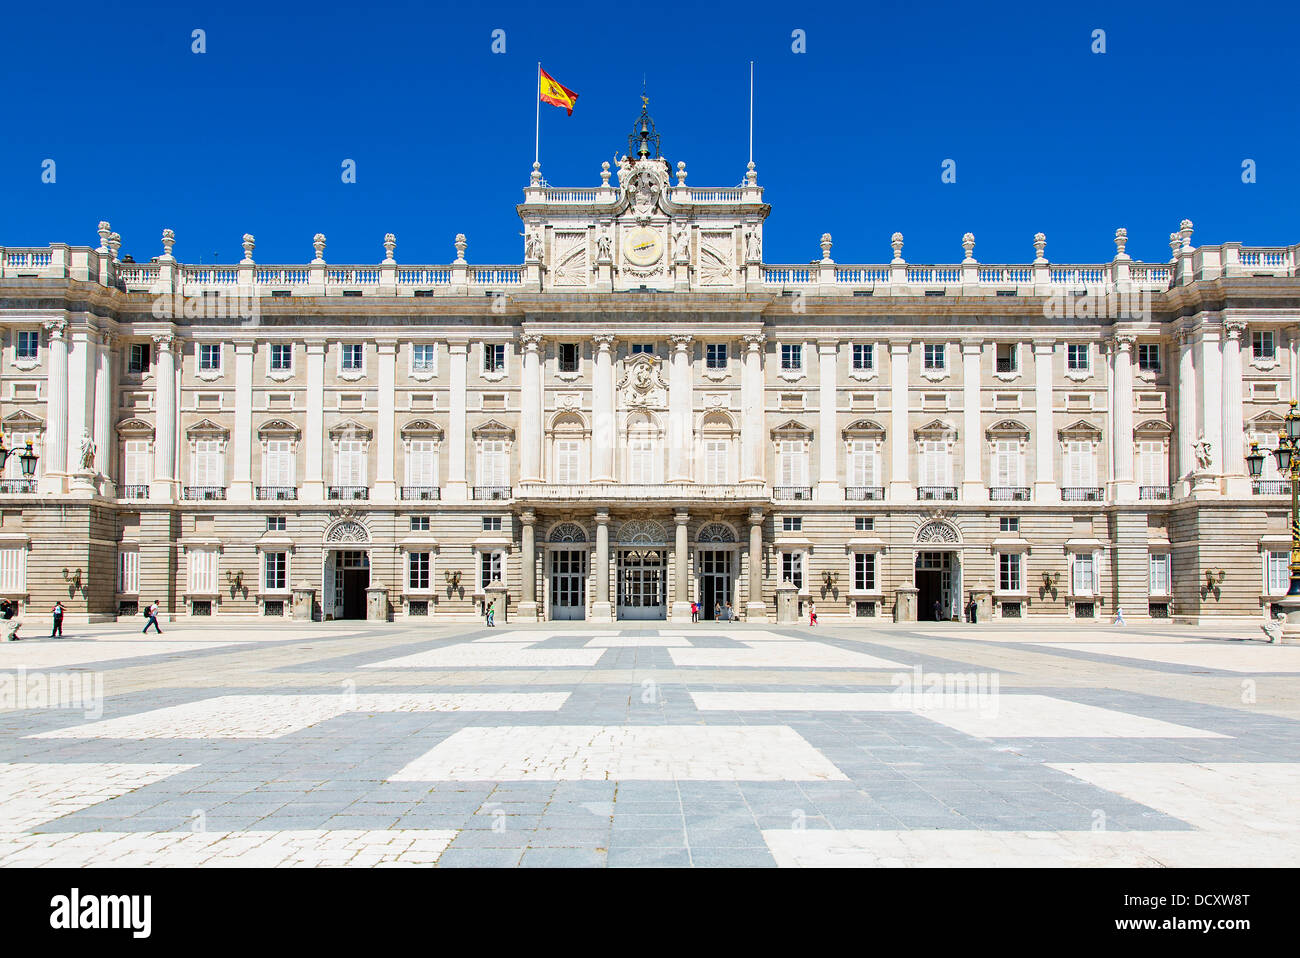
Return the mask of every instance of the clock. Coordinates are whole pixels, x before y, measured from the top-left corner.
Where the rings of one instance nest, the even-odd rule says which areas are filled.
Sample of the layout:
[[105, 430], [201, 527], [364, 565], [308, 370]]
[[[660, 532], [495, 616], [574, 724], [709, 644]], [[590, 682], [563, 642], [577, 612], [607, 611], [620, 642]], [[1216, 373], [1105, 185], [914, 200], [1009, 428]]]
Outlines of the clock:
[[664, 246], [662, 238], [657, 231], [643, 227], [632, 230], [624, 239], [623, 248], [624, 254], [627, 260], [634, 265], [641, 267], [647, 267], [657, 262], [663, 256]]

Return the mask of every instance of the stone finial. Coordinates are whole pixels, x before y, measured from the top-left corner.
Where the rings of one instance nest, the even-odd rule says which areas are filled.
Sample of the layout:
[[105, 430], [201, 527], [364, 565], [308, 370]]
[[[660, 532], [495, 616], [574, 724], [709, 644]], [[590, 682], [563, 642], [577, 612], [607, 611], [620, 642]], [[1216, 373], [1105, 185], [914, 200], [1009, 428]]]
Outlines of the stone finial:
[[820, 246], [822, 251], [822, 262], [827, 263], [832, 262], [830, 255], [832, 244], [832, 238], [831, 233], [827, 232], [822, 234], [820, 242]]
[[252, 255], [255, 245], [255, 239], [252, 233], [244, 233], [242, 239], [242, 243], [244, 255], [240, 265], [252, 265], [254, 262]]
[[1171, 262], [1177, 262], [1178, 253], [1182, 243], [1182, 239], [1179, 233], [1174, 232], [1169, 234], [1169, 243], [1171, 250]]
[[1035, 251], [1035, 264], [1042, 264], [1047, 262], [1045, 255], [1046, 237], [1044, 233], [1039, 232], [1034, 235], [1033, 244]]
[[111, 232], [111, 224], [107, 221], [100, 221], [98, 225], [98, 234], [100, 238], [100, 245], [97, 251], [102, 254], [108, 253], [107, 243]]
[[902, 232], [894, 232], [891, 238], [891, 245], [893, 249], [893, 263], [903, 263], [902, 255], [901, 255], [904, 243], [904, 238]]
[[312, 264], [324, 264], [323, 254], [326, 246], [326, 236], [322, 233], [316, 233], [313, 238], [313, 243], [315, 254]]
[[467, 263], [464, 255], [467, 248], [467, 242], [466, 235], [462, 233], [458, 233], [455, 237], [454, 245], [456, 250], [456, 255], [455, 264], [460, 265]]
[[[120, 233], [114, 232], [110, 234], [108, 245], [112, 255], [112, 259], [114, 263], [118, 263], [118, 254], [122, 243]], [[170, 254], [170, 245], [168, 245], [167, 250]], [[163, 240], [166, 244], [166, 239]]]
[[383, 244], [385, 251], [385, 256], [382, 262], [385, 265], [395, 265], [395, 260], [393, 255], [396, 245], [396, 239], [394, 234], [390, 233], [386, 233], [384, 237]]
[[530, 186], [534, 188], [540, 187], [542, 182], [542, 176], [540, 170], [540, 161], [535, 161], [532, 167], [532, 171], [530, 177]]
[[677, 163], [676, 174], [678, 187], [685, 187], [686, 185], [687, 173], [685, 161], [680, 161]]
[[1116, 260], [1126, 260], [1130, 258], [1125, 251], [1127, 240], [1127, 229], [1121, 227], [1116, 230], [1114, 241], [1117, 248]]
[[757, 183], [756, 164], [751, 160], [747, 165], [746, 182], [746, 187], [756, 187]]
[[[173, 261], [173, 256], [172, 251], [175, 241], [174, 231], [170, 229], [164, 229], [162, 235], [162, 243], [164, 250], [161, 259], [168, 261]], [[110, 248], [112, 244], [110, 238]]]
[[1191, 238], [1193, 231], [1193, 222], [1189, 219], [1183, 219], [1180, 224], [1179, 234], [1182, 241], [1182, 250], [1187, 250], [1189, 251], [1193, 248], [1191, 244]]
[[603, 189], [608, 189], [610, 185], [610, 164], [607, 160], [602, 163], [601, 174], [601, 184]]
[[962, 244], [964, 251], [964, 258], [963, 262], [974, 262], [973, 251], [975, 244], [975, 240], [973, 233], [967, 232], [962, 236]]

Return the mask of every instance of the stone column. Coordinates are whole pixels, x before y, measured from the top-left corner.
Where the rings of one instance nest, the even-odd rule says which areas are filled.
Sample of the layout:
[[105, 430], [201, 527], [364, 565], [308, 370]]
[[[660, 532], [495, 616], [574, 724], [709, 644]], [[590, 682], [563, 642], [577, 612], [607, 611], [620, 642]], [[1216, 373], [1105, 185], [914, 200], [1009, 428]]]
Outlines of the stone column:
[[535, 534], [536, 512], [530, 508], [521, 512], [521, 601], [515, 612], [515, 621], [534, 622], [538, 620], [538, 604], [536, 600], [536, 557]]
[[535, 483], [543, 481], [541, 461], [542, 423], [542, 380], [540, 350], [543, 337], [534, 333], [524, 333], [519, 337], [523, 353], [521, 386], [520, 473], [520, 483]]
[[444, 497], [449, 501], [465, 502], [468, 498], [468, 489], [466, 473], [467, 395], [467, 360], [468, 346], [466, 342], [448, 342], [450, 388], [449, 393], [448, 452], [448, 478]]
[[693, 337], [688, 335], [675, 335], [670, 337], [673, 349], [670, 372], [669, 409], [669, 482], [692, 482], [692, 464], [693, 454], [691, 348]]
[[690, 622], [689, 575], [689, 539], [688, 530], [689, 514], [685, 511], [676, 511], [675, 516], [675, 544], [673, 560], [674, 572], [674, 598], [671, 609], [671, 621], [676, 622]]
[[615, 482], [614, 465], [615, 429], [615, 394], [612, 350], [615, 340], [614, 335], [601, 333], [592, 337], [595, 354], [592, 394], [591, 480], [595, 483]]
[[154, 473], [150, 489], [150, 500], [171, 502], [176, 500], [176, 456], [177, 450], [175, 337], [170, 333], [153, 336], [157, 354], [155, 370], [155, 458]]
[[87, 418], [87, 412], [93, 398], [94, 361], [92, 356], [91, 331], [84, 327], [70, 330], [70, 338], [67, 367], [67, 447], [66, 458], [69, 474], [81, 472], [81, 446], [83, 434], [89, 431], [90, 423]]
[[[304, 436], [304, 473], [302, 487], [302, 499], [308, 502], [322, 502], [325, 497], [323, 473], [325, 445], [324, 426], [324, 371], [327, 347], [323, 341], [306, 343], [307, 366], [306, 425]], [[325, 596], [323, 602], [333, 602], [332, 596]]]
[[1223, 426], [1222, 406], [1223, 402], [1222, 357], [1220, 346], [1220, 330], [1216, 327], [1202, 327], [1196, 345], [1197, 351], [1199, 416], [1201, 431], [1209, 446], [1211, 461], [1209, 468], [1204, 470], [1207, 474], [1218, 475], [1224, 471]]
[[68, 405], [67, 386], [68, 358], [66, 334], [68, 324], [64, 318], [44, 323], [48, 337], [48, 364], [46, 389], [47, 413], [43, 471], [38, 488], [42, 494], [62, 494], [65, 489], [65, 475], [67, 471], [67, 433]]
[[397, 345], [395, 341], [379, 341], [377, 345], [378, 369], [377, 373], [378, 383], [377, 410], [378, 416], [376, 454], [377, 459], [374, 498], [379, 501], [392, 502], [398, 500], [395, 474], [395, 443], [396, 417], [395, 394], [396, 360]]
[[818, 501], [843, 501], [844, 493], [839, 481], [837, 466], [837, 452], [840, 446], [836, 404], [838, 340], [827, 340], [818, 342], [819, 364], [819, 424], [818, 428], [819, 470], [817, 497]]
[[104, 478], [103, 487], [108, 498], [115, 498], [115, 472], [113, 468], [115, 442], [112, 431], [113, 398], [114, 394], [112, 354], [114, 338], [112, 333], [102, 332], [96, 347], [95, 366], [93, 436], [97, 451], [97, 471]]
[[742, 423], [742, 482], [761, 484], [765, 481], [764, 429], [765, 395], [762, 366], [762, 352], [765, 336], [762, 332], [745, 335], [743, 339], [746, 349], [742, 377], [742, 401], [744, 405]]
[[595, 567], [593, 571], [595, 584], [593, 594], [591, 621], [604, 623], [613, 621], [613, 610], [610, 600], [609, 567], [610, 563], [609, 542], [609, 527], [610, 515], [607, 509], [601, 509], [595, 513], [596, 532]]
[[1246, 326], [1244, 322], [1237, 320], [1224, 321], [1224, 337], [1222, 347], [1223, 371], [1223, 396], [1222, 422], [1224, 491], [1226, 495], [1234, 497], [1250, 497], [1250, 479], [1245, 475], [1244, 444], [1243, 397], [1241, 342]]
[[893, 501], [904, 502], [913, 500], [915, 495], [909, 476], [909, 448], [908, 373], [910, 342], [896, 342], [890, 344], [891, 368], [891, 427], [891, 461], [889, 498]]
[[236, 341], [234, 345], [236, 382], [235, 403], [235, 420], [233, 434], [233, 463], [232, 480], [228, 494], [232, 501], [251, 501], [253, 497], [252, 462], [252, 445], [253, 437], [252, 414], [253, 395], [252, 384], [255, 343], [251, 341]]
[[964, 434], [962, 499], [968, 502], [988, 502], [988, 497], [982, 478], [982, 445], [980, 399], [982, 342], [963, 342], [962, 346], [963, 364], [963, 430]]
[[1060, 497], [1054, 476], [1055, 452], [1055, 433], [1053, 383], [1053, 366], [1054, 342], [1035, 342], [1033, 346], [1035, 365], [1035, 473], [1034, 500], [1044, 503], [1056, 501]]
[[1193, 447], [1197, 434], [1196, 371], [1194, 357], [1194, 338], [1190, 329], [1184, 328], [1178, 331], [1179, 355], [1178, 397], [1177, 472], [1180, 479], [1184, 479], [1196, 469]]
[[762, 527], [764, 519], [762, 509], [752, 509], [749, 514], [748, 585], [749, 594], [746, 609], [746, 620], [752, 622], [768, 621], [764, 598], [763, 553], [764, 548]]
[[1135, 338], [1132, 334], [1122, 333], [1112, 338], [1112, 373], [1113, 377], [1111, 427], [1113, 464], [1113, 486], [1111, 496], [1116, 501], [1137, 501], [1137, 489], [1134, 479], [1133, 392], [1132, 352]]

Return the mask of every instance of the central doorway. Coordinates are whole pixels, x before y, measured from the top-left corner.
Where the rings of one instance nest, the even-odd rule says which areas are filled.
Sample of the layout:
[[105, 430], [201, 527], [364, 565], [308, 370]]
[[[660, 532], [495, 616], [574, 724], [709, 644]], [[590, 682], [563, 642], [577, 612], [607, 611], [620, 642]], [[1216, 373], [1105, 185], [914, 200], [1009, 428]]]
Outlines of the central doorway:
[[625, 549], [618, 552], [617, 583], [617, 619], [662, 620], [666, 618], [666, 551], [658, 549], [633, 550]]
[[948, 621], [957, 616], [960, 591], [960, 570], [953, 551], [924, 551], [918, 552], [915, 565], [915, 586], [917, 590], [917, 617], [919, 621]]
[[370, 569], [368, 552], [364, 550], [334, 550], [332, 554], [332, 560], [326, 563], [325, 596], [332, 600], [332, 618], [336, 620], [345, 619], [366, 619], [366, 592], [370, 584]]
[[581, 620], [585, 618], [586, 552], [581, 550], [552, 550], [550, 554], [550, 619], [555, 620]]
[[715, 606], [724, 610], [729, 603], [733, 603], [732, 616], [735, 612], [732, 592], [733, 554], [732, 550], [704, 549], [698, 553], [700, 561], [700, 603], [701, 618], [709, 621], [716, 620]]

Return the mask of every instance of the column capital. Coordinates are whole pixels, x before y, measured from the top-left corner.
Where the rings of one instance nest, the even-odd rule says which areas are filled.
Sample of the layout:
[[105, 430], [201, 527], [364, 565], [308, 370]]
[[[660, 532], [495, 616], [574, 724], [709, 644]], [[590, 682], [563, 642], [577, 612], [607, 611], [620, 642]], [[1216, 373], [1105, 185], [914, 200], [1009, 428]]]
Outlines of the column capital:
[[742, 338], [749, 352], [754, 353], [759, 352], [766, 341], [766, 334], [761, 332], [743, 334]]
[[689, 334], [676, 334], [668, 337], [674, 348], [675, 352], [680, 354], [686, 352], [694, 341], [694, 336]]
[[1033, 341], [1033, 348], [1035, 355], [1050, 355], [1055, 352], [1056, 340], [1050, 340], [1046, 341], [1040, 340]]
[[690, 518], [689, 512], [683, 509], [675, 510], [674, 517], [674, 521], [678, 526], [682, 526], [688, 523]]
[[1226, 340], [1240, 340], [1244, 334], [1247, 325], [1244, 321], [1236, 319], [1224, 321], [1223, 326]]
[[1192, 328], [1188, 326], [1183, 326], [1176, 331], [1177, 340], [1180, 346], [1188, 346], [1194, 341], [1194, 334]]
[[520, 334], [519, 342], [527, 353], [537, 354], [543, 341], [543, 337], [540, 333], [532, 332], [526, 332]]
[[974, 341], [965, 340], [961, 342], [961, 347], [963, 355], [978, 355], [982, 353], [984, 343], [982, 340]]
[[395, 355], [397, 348], [397, 340], [376, 340], [377, 351], [379, 355]]
[[594, 519], [598, 526], [602, 526], [607, 525], [610, 521], [610, 513], [608, 509], [599, 509], [595, 511]]
[[252, 353], [256, 344], [254, 340], [248, 339], [236, 339], [232, 344], [237, 355], [244, 355]]
[[327, 348], [327, 343], [323, 340], [307, 340], [305, 344], [306, 351], [309, 356], [323, 356]]
[[520, 513], [520, 519], [524, 526], [534, 526], [537, 517], [535, 509], [527, 508]]
[[162, 351], [175, 352], [179, 346], [179, 337], [175, 334], [171, 332], [153, 334], [151, 338], [155, 345]]
[[100, 332], [99, 340], [100, 344], [104, 349], [109, 350], [113, 349], [116, 344], [121, 340], [118, 334], [105, 330]]
[[888, 343], [891, 355], [905, 355], [910, 352], [911, 340], [892, 340]]
[[51, 320], [44, 323], [43, 326], [48, 335], [49, 341], [59, 340], [63, 339], [67, 330], [68, 324], [67, 319], [61, 319]]
[[597, 333], [592, 336], [592, 341], [599, 352], [604, 353], [610, 352], [617, 340], [613, 334], [607, 333]]
[[751, 526], [757, 526], [762, 524], [765, 517], [762, 508], [751, 508], [748, 514], [748, 521]]
[[817, 345], [820, 353], [824, 355], [837, 353], [841, 341], [837, 338], [825, 338], [819, 337], [817, 340]]
[[462, 356], [467, 355], [468, 349], [468, 340], [452, 340], [448, 339], [447, 344], [449, 355], [456, 356]]
[[1110, 339], [1109, 344], [1113, 350], [1121, 352], [1130, 352], [1136, 341], [1136, 335], [1129, 332], [1115, 333]]

